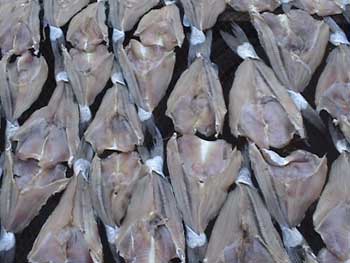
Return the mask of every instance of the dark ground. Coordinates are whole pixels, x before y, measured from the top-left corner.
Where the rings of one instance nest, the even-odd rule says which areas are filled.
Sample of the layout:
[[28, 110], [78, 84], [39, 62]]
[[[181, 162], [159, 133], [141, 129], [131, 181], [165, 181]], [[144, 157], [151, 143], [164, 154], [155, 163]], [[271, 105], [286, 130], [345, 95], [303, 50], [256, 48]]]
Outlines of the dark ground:
[[[248, 20], [250, 18], [246, 15], [233, 12], [233, 10], [228, 8], [226, 12], [221, 15], [217, 24], [214, 29], [212, 51], [212, 61], [218, 65], [220, 77], [224, 91], [226, 103], [228, 103], [228, 96], [233, 80], [235, 71], [241, 62], [241, 59], [226, 46], [219, 34], [220, 29], [228, 29], [229, 22], [233, 20], [243, 28], [258, 54], [262, 58], [268, 63], [266, 56], [259, 43], [256, 32]], [[40, 213], [22, 233], [16, 235], [17, 241], [15, 263], [23, 263], [27, 262], [26, 257], [31, 249], [34, 241], [47, 218], [58, 204], [61, 194], [57, 194], [49, 199], [48, 203], [42, 208]], [[184, 45], [181, 49], [177, 49], [177, 59], [176, 68], [166, 96], [154, 112], [156, 122], [162, 133], [166, 146], [166, 141], [170, 138], [174, 131], [171, 120], [165, 116], [166, 102], [177, 80], [181, 74], [187, 67], [187, 61], [188, 41], [186, 40]], [[329, 162], [329, 166], [338, 155], [330, 140], [329, 135], [324, 135], [320, 133], [307, 123], [306, 124], [309, 146], [306, 145], [296, 139], [287, 150], [289, 151], [298, 148], [306, 149], [321, 156], [326, 154]], [[53, 64], [53, 56], [48, 38], [43, 43], [41, 49], [50, 67], [49, 77], [37, 102], [20, 118], [20, 123], [27, 119], [35, 110], [46, 105], [55, 87]], [[316, 204], [310, 207], [304, 220], [299, 229], [314, 251], [316, 253], [324, 246], [320, 236], [313, 230], [312, 217]], [[314, 93], [318, 78], [324, 67], [325, 63], [326, 55], [322, 64], [314, 75], [312, 80], [309, 86], [304, 93], [308, 101], [313, 105]], [[112, 263], [114, 261], [108, 248], [107, 241], [103, 228], [101, 226], [101, 235], [104, 246], [105, 263]], [[230, 134], [227, 119], [226, 121], [224, 131], [220, 138], [224, 139], [234, 145], [240, 142]], [[337, 16], [336, 19], [349, 36], [349, 27], [341, 16]], [[93, 113], [95, 114], [104, 94], [99, 95], [92, 108]], [[327, 55], [332, 48], [330, 43], [327, 49]], [[213, 223], [208, 229], [208, 235], [211, 230]], [[108, 83], [106, 89], [110, 87], [112, 83]]]

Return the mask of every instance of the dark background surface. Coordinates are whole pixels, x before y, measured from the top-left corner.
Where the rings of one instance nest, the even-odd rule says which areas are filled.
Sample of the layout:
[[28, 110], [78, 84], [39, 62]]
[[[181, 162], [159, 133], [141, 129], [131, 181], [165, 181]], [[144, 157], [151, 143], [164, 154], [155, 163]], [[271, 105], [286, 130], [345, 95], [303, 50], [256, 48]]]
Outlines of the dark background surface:
[[[233, 80], [235, 71], [242, 60], [226, 46], [219, 34], [219, 30], [228, 30], [230, 22], [235, 21], [243, 28], [252, 44], [256, 49], [258, 55], [268, 63], [266, 56], [259, 43], [256, 32], [250, 23], [248, 15], [234, 12], [231, 8], [229, 8], [219, 17], [217, 25], [213, 29], [212, 61], [219, 66], [219, 75], [224, 91], [226, 104], [228, 105], [228, 96]], [[33, 243], [45, 221], [57, 205], [62, 194], [57, 194], [51, 197], [45, 206], [41, 209], [40, 213], [22, 233], [16, 235], [17, 242], [16, 247], [16, 263], [22, 263], [27, 262], [26, 258], [32, 247]], [[174, 128], [170, 119], [165, 116], [166, 102], [177, 80], [181, 74], [187, 67], [188, 37], [182, 48], [176, 48], [177, 60], [175, 70], [172, 81], [168, 89], [167, 94], [156, 109], [154, 113], [156, 123], [160, 129], [164, 139], [164, 146], [174, 132]], [[308, 135], [308, 145], [296, 138], [288, 148], [281, 152], [285, 154], [295, 149], [300, 148], [308, 150], [320, 156], [327, 154], [329, 167], [333, 161], [338, 155], [330, 140], [329, 134], [325, 135], [321, 134], [307, 123], [305, 123]], [[48, 79], [38, 100], [20, 119], [20, 125], [36, 110], [46, 105], [53, 92], [55, 86], [53, 62], [53, 57], [49, 40], [46, 37], [41, 46], [41, 50], [47, 61], [50, 69]], [[302, 233], [316, 254], [324, 245], [320, 236], [313, 230], [312, 217], [316, 204], [310, 207], [304, 220], [299, 228]], [[313, 106], [314, 93], [318, 78], [324, 67], [327, 55], [333, 48], [330, 43], [327, 48], [327, 53], [321, 65], [315, 73], [311, 82], [303, 94]], [[224, 139], [235, 146], [241, 142], [231, 135], [226, 118], [223, 134], [218, 137]], [[112, 263], [114, 261], [108, 248], [107, 240], [102, 227], [100, 227], [101, 236], [104, 247], [104, 255], [106, 263]], [[109, 81], [103, 93], [99, 95], [92, 107], [93, 114], [95, 114], [100, 104], [106, 89], [113, 85]], [[349, 36], [349, 28], [342, 16], [336, 16], [335, 18], [340, 25], [346, 32]], [[210, 233], [213, 223], [213, 221], [208, 228], [208, 235]], [[129, 38], [132, 33], [128, 33]], [[281, 12], [280, 9], [275, 12]], [[67, 26], [64, 28], [66, 32]]]

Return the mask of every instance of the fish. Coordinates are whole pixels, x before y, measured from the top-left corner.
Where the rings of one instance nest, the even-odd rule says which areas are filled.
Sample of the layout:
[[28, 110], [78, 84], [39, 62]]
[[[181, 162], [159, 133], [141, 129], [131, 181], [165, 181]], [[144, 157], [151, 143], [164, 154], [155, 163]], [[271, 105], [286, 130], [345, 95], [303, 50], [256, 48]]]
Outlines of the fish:
[[70, 85], [60, 80], [47, 106], [35, 111], [14, 134], [12, 140], [17, 142], [16, 150], [16, 154], [19, 159], [24, 160], [33, 159], [39, 161], [39, 165], [44, 168], [47, 167], [53, 167], [58, 164], [67, 162], [71, 166], [80, 142], [79, 133], [79, 114], [78, 107], [73, 100], [73, 94]]
[[85, 139], [90, 142], [96, 152], [100, 154], [107, 150], [111, 150], [125, 152], [129, 152], [134, 150], [136, 145], [142, 145], [144, 141], [144, 136], [141, 123], [137, 113], [136, 107], [130, 100], [127, 88], [123, 85], [116, 83], [112, 88], [108, 89], [97, 112], [95, 117], [85, 132]]
[[17, 121], [17, 119], [21, 117], [24, 112], [29, 109], [38, 98], [47, 79], [49, 69], [46, 61], [43, 56], [35, 56], [30, 51], [26, 51], [12, 61], [9, 56], [4, 56], [0, 61], [0, 95], [3, 109], [7, 120], [13, 123]]
[[37, 51], [39, 50], [40, 38], [40, 21], [39, 16], [40, 8], [39, 1], [35, 0], [26, 1], [28, 0], [4, 1], [1, 2], [0, 19], [0, 46], [2, 55], [6, 55], [11, 54], [20, 55], [26, 52], [27, 50], [32, 48]]
[[125, 218], [121, 225], [116, 242], [116, 246], [121, 257], [127, 262], [143, 263], [150, 262], [158, 263], [165, 262], [178, 258], [181, 262], [185, 262], [185, 241], [183, 228], [180, 214], [177, 208], [172, 188], [169, 182], [153, 171], [138, 180], [135, 186]]
[[279, 235], [272, 222], [271, 217], [256, 189], [251, 185], [244, 183], [238, 183], [236, 188], [230, 192], [220, 213], [215, 223], [210, 239], [206, 256], [203, 262], [208, 263], [253, 263], [257, 262], [280, 263], [290, 263], [289, 259]]
[[[209, 222], [215, 218], [227, 197], [227, 193], [230, 187], [234, 182], [238, 174], [242, 159], [240, 152], [235, 149], [224, 140], [207, 141], [193, 135], [184, 135], [178, 138], [175, 133], [169, 141], [167, 145], [167, 161], [171, 183], [173, 187], [176, 200], [181, 214], [187, 229], [187, 241], [188, 249], [194, 249], [207, 246], [207, 242], [205, 232]], [[205, 256], [205, 249], [198, 256], [199, 261]]]
[[38, 161], [34, 160], [21, 160], [14, 154], [10, 151], [5, 151], [5, 163], [2, 182], [2, 188], [0, 194], [0, 216], [2, 227], [8, 232], [15, 233], [19, 233], [25, 229], [39, 212], [51, 196], [64, 190], [70, 180], [66, 178], [66, 167], [62, 163], [50, 168], [44, 168], [40, 167]]
[[[198, 53], [194, 60], [186, 70], [182, 73], [168, 99], [167, 106], [166, 115], [172, 119], [176, 131], [182, 134], [194, 134], [197, 132], [206, 136], [218, 135], [222, 133], [225, 117], [227, 110], [224, 99], [223, 91], [215, 64], [210, 61], [210, 49], [207, 53]], [[211, 41], [211, 36], [207, 37], [207, 41]]]
[[330, 172], [329, 179], [321, 196], [313, 216], [313, 221], [316, 232], [320, 235], [326, 247], [327, 250], [319, 256], [324, 257], [336, 258], [333, 262], [344, 262], [350, 259], [349, 247], [350, 245], [346, 237], [347, 235], [349, 222], [348, 217], [349, 206], [348, 181], [347, 172], [349, 168], [349, 154], [346, 152], [342, 152], [339, 156], [333, 163]]
[[57, 27], [61, 27], [65, 25], [74, 15], [89, 4], [89, 0], [45, 0], [44, 2], [43, 0], [44, 16], [45, 19], [49, 25]]
[[303, 92], [308, 85], [315, 71], [320, 64], [324, 56], [329, 37], [329, 28], [326, 23], [315, 19], [306, 12], [302, 10], [293, 9], [286, 13], [277, 15], [272, 13], [266, 12], [261, 15], [255, 12], [252, 16], [252, 21], [257, 32], [261, 43], [267, 55], [272, 67], [281, 83], [288, 89], [298, 92]]
[[145, 14], [140, 21], [134, 34], [134, 36], [139, 37], [141, 42], [146, 46], [152, 46], [156, 45], [164, 48], [169, 51], [174, 49], [176, 47], [181, 47], [184, 41], [185, 36], [181, 22], [180, 13], [179, 8], [174, 4], [170, 4], [172, 5], [167, 5], [159, 9], [154, 9]]
[[27, 258], [29, 263], [48, 262], [74, 262], [103, 263], [103, 255], [102, 246], [92, 206], [88, 183], [81, 174], [75, 174], [70, 178], [69, 183], [58, 205], [49, 217], [40, 231]]

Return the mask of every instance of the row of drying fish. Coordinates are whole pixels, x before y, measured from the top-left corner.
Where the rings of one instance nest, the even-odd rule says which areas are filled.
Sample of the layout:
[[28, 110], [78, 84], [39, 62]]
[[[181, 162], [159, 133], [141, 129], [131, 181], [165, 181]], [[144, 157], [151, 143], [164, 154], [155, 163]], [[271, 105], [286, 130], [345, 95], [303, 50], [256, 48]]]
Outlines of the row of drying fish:
[[[15, 250], [15, 234], [26, 228], [51, 196], [65, 189], [60, 202], [41, 230], [28, 257], [28, 262], [103, 262], [102, 246], [97, 227], [97, 217], [105, 227], [111, 251], [118, 262], [121, 256], [126, 262], [168, 262], [176, 257], [183, 262], [344, 262], [350, 259], [347, 206], [348, 201], [346, 172], [349, 166], [350, 123], [348, 119], [349, 43], [344, 33], [331, 18], [316, 20], [309, 14], [330, 15], [348, 12], [345, 1], [317, 1], [305, 0], [283, 1], [284, 15], [270, 13], [280, 5], [280, 1], [227, 1], [235, 10], [249, 12], [272, 68], [259, 58], [241, 28], [234, 24], [232, 33], [221, 32], [223, 39], [243, 60], [236, 72], [227, 110], [216, 65], [210, 61], [212, 35], [210, 30], [226, 6], [225, 0], [205, 1], [165, 1], [161, 7], [158, 0], [126, 1], [111, 0], [91, 3], [87, 0], [58, 1], [46, 0], [41, 4], [36, 0], [0, 0], [0, 46], [2, 54], [0, 74], [0, 93], [2, 110], [6, 119], [6, 132], [0, 205], [1, 234], [0, 239], [0, 258], [5, 262], [12, 262]], [[271, 149], [281, 149], [290, 144], [295, 136], [306, 139], [303, 116], [322, 131], [326, 129], [317, 113], [326, 110], [331, 117], [329, 128], [340, 155], [330, 171], [330, 178], [321, 196], [327, 175], [327, 159], [299, 149], [284, 158]], [[168, 99], [166, 115], [172, 119], [176, 132], [166, 145], [169, 179], [163, 173], [163, 140], [156, 126], [152, 113], [166, 93], [174, 70], [176, 57], [175, 48], [181, 47], [185, 38], [182, 22], [191, 28], [188, 70], [182, 73]], [[38, 98], [48, 76], [48, 66], [40, 51], [40, 21], [39, 14], [42, 9], [44, 14], [43, 25], [48, 28], [55, 64], [56, 88], [47, 106], [36, 111], [20, 126], [18, 120]], [[315, 228], [327, 246], [316, 257], [297, 228], [302, 221], [308, 208], [320, 198], [314, 217]], [[323, 58], [329, 39], [336, 47], [330, 54], [316, 89], [316, 112], [301, 95]], [[231, 134], [248, 138], [248, 142], [242, 153], [223, 140], [206, 141], [195, 135], [220, 136], [228, 110]], [[93, 119], [90, 107], [110, 79], [113, 85], [105, 94], [100, 107]], [[125, 47], [124, 34], [137, 24], [137, 30]], [[217, 217], [211, 236], [205, 236], [208, 223]], [[252, 173], [256, 178], [262, 197], [252, 183]], [[181, 22], [179, 3], [184, 7], [185, 17]], [[65, 36], [60, 28], [70, 22]], [[148, 133], [154, 138], [151, 143], [145, 142]], [[105, 150], [114, 151], [107, 157], [102, 157]], [[114, 33], [109, 44], [109, 26]], [[68, 179], [67, 170], [75, 174]]]

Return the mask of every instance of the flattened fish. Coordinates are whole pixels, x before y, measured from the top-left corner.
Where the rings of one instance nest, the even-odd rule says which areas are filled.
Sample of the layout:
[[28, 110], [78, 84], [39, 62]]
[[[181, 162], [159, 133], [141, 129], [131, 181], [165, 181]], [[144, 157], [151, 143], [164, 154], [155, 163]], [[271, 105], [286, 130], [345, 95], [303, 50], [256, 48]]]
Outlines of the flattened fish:
[[103, 263], [102, 246], [92, 207], [88, 184], [82, 176], [78, 175], [74, 175], [70, 180], [69, 184], [59, 203], [42, 228], [28, 256], [29, 263], [46, 262], [64, 263], [67, 262]]
[[135, 145], [142, 145], [143, 143], [144, 137], [140, 121], [136, 109], [135, 105], [131, 103], [127, 89], [124, 85], [116, 84], [107, 91], [93, 121], [91, 123], [85, 133], [86, 140], [90, 143], [99, 154], [106, 150], [114, 150], [124, 152], [132, 151], [135, 147]]
[[172, 259], [178, 258], [185, 263], [185, 242], [180, 214], [178, 212], [174, 196], [171, 186], [166, 180], [155, 173], [151, 173], [138, 180], [129, 205], [126, 216], [121, 226], [117, 241], [117, 247], [120, 254], [126, 262], [143, 263], [151, 262], [156, 263], [168, 262]]
[[322, 21], [317, 20], [312, 17], [305, 11], [292, 9], [285, 14], [276, 15], [271, 13], [266, 12], [261, 15], [257, 13], [253, 13], [253, 22], [255, 27], [258, 32], [259, 38], [262, 45], [278, 78], [286, 88], [290, 89], [297, 92], [302, 92], [310, 82], [313, 74], [322, 61], [328, 41], [329, 35], [329, 27]]
[[73, 94], [69, 85], [63, 82], [58, 82], [58, 85], [47, 106], [36, 111], [30, 117], [18, 130], [13, 137], [13, 140], [18, 142], [16, 150], [18, 157], [23, 160], [32, 159], [38, 160], [41, 167], [52, 167], [59, 163], [64, 162], [72, 163], [74, 155], [76, 152], [80, 141], [79, 136], [79, 113], [77, 105], [73, 102]]
[[40, 167], [37, 161], [33, 160], [22, 161], [9, 152], [5, 152], [5, 163], [2, 187], [0, 198], [0, 216], [2, 225], [8, 232], [18, 233], [24, 230], [38, 213], [40, 210], [51, 196], [65, 189], [66, 186], [70, 180], [65, 178], [66, 170], [65, 166], [59, 164], [52, 168], [45, 169]]

